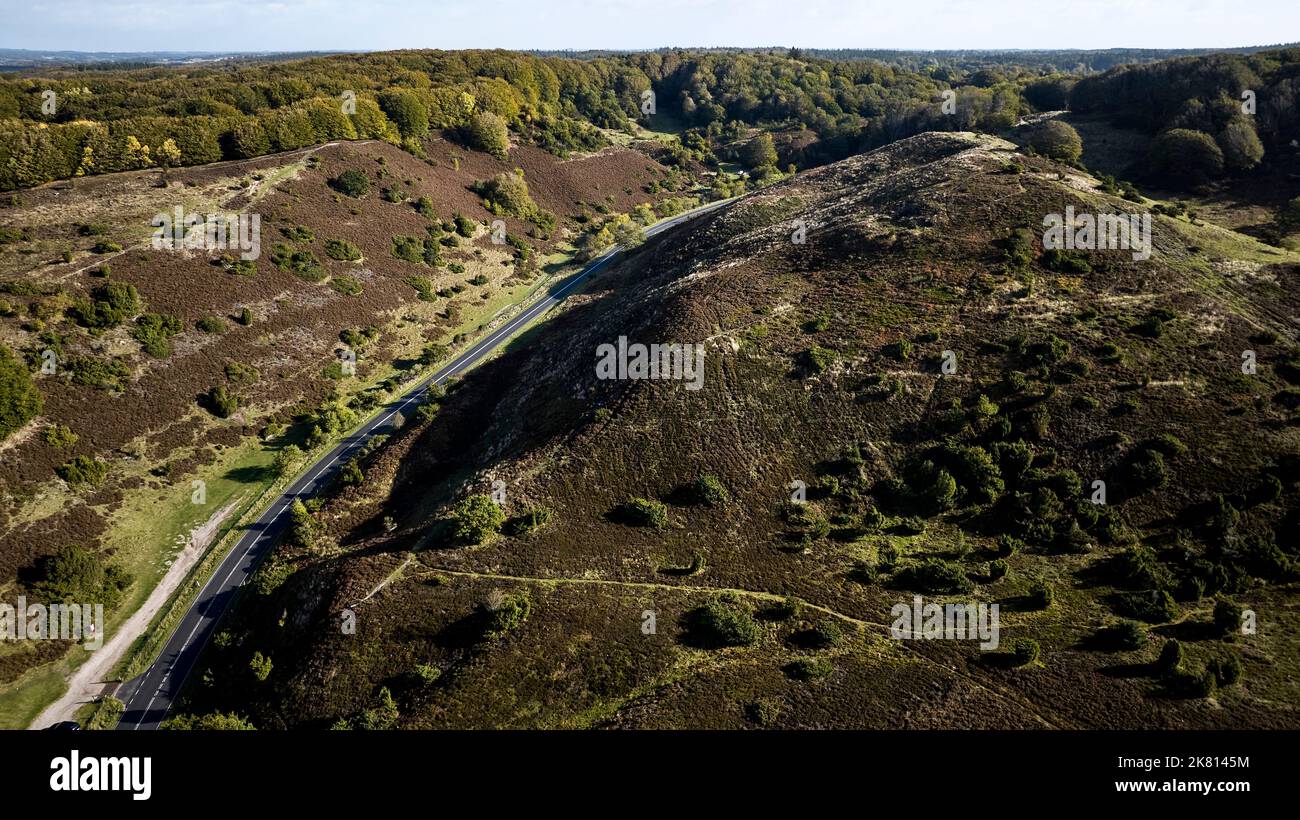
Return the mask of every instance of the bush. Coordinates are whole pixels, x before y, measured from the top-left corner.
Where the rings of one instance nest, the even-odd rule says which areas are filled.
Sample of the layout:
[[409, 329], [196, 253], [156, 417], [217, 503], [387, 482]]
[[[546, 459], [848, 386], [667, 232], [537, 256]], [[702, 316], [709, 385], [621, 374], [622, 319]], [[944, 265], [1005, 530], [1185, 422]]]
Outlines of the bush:
[[759, 638], [759, 626], [750, 613], [737, 605], [729, 604], [720, 599], [715, 599], [688, 613], [685, 619], [689, 643], [706, 648], [718, 648], [753, 644]]
[[79, 439], [79, 436], [66, 426], [55, 424], [46, 429], [44, 436], [46, 444], [61, 449], [70, 447], [75, 445]]
[[1148, 166], [1153, 174], [1167, 182], [1179, 185], [1199, 185], [1221, 176], [1224, 170], [1225, 162], [1223, 153], [1210, 135], [1200, 131], [1185, 129], [1171, 129], [1160, 134], [1152, 143], [1148, 159]]
[[455, 538], [461, 542], [475, 544], [480, 543], [492, 534], [499, 532], [505, 521], [505, 516], [500, 506], [485, 494], [474, 494], [461, 501], [452, 512]]
[[105, 566], [98, 555], [78, 546], [68, 545], [61, 548], [54, 554], [43, 557], [36, 565], [36, 578], [32, 590], [36, 596], [50, 602], [102, 602], [109, 606], [130, 583], [131, 579], [115, 566]]
[[1124, 621], [1113, 627], [1109, 628], [1106, 635], [1115, 647], [1127, 651], [1136, 651], [1146, 646], [1148, 642], [1148, 632], [1146, 627], [1137, 621]]
[[[525, 219], [530, 218], [537, 210], [537, 206], [531, 197], [527, 184], [521, 172], [501, 172], [488, 180], [477, 183], [474, 187], [475, 192], [482, 196], [491, 212], [498, 215], [510, 215]], [[473, 233], [465, 233], [460, 226], [460, 215], [457, 215], [457, 232], [469, 238]]]
[[238, 362], [231, 361], [226, 363], [224, 370], [226, 378], [234, 384], [243, 385], [255, 384], [260, 378], [260, 372], [256, 367]]
[[1207, 671], [1214, 677], [1218, 687], [1224, 687], [1233, 685], [1240, 681], [1242, 674], [1242, 664], [1240, 658], [1235, 654], [1230, 654], [1224, 657], [1211, 659], [1207, 664]]
[[705, 475], [696, 479], [690, 486], [690, 497], [694, 503], [710, 506], [717, 506], [727, 501], [729, 497], [728, 492], [719, 479], [711, 475]]
[[346, 240], [340, 239], [330, 239], [325, 242], [324, 248], [326, 255], [330, 258], [339, 261], [356, 261], [362, 259], [362, 253], [358, 246]]
[[529, 509], [524, 513], [511, 519], [507, 528], [510, 534], [517, 536], [528, 534], [544, 527], [550, 523], [554, 517], [552, 511], [543, 507]]
[[1226, 598], [1220, 598], [1216, 601], [1213, 613], [1213, 623], [1219, 634], [1225, 636], [1239, 632], [1241, 627], [1243, 610], [1241, 606]]
[[1222, 151], [1227, 169], [1238, 172], [1249, 171], [1258, 165], [1264, 156], [1265, 150], [1252, 123], [1245, 117], [1234, 117], [1217, 137], [1217, 143]]
[[93, 289], [90, 300], [80, 300], [74, 304], [70, 312], [75, 321], [90, 329], [103, 329], [115, 327], [140, 311], [140, 302], [136, 288], [128, 283], [110, 281]]
[[473, 114], [463, 128], [464, 139], [470, 147], [486, 152], [499, 159], [507, 159], [509, 144], [509, 136], [505, 119], [489, 111], [484, 111]]
[[487, 616], [485, 628], [485, 638], [500, 638], [522, 625], [531, 613], [531, 601], [527, 593], [521, 593], [490, 599], [485, 606]]
[[79, 357], [67, 361], [67, 368], [75, 384], [113, 391], [123, 390], [124, 383], [131, 375], [130, 369], [123, 361], [116, 359], [106, 361], [87, 357]]
[[361, 294], [364, 290], [361, 281], [355, 277], [348, 275], [336, 275], [330, 281], [331, 288], [342, 295], [353, 296]]
[[99, 485], [107, 475], [108, 464], [85, 455], [79, 455], [60, 466], [56, 468], [56, 474], [70, 485], [75, 486], [85, 483], [92, 485]]
[[178, 318], [168, 315], [147, 313], [137, 317], [135, 326], [131, 330], [132, 337], [141, 344], [144, 351], [153, 357], [161, 359], [170, 356], [172, 352], [170, 338], [182, 330], [182, 323]]
[[633, 526], [660, 528], [666, 525], [668, 521], [668, 511], [666, 505], [660, 502], [641, 498], [632, 498], [620, 508], [624, 518]]
[[256, 680], [260, 682], [265, 681], [269, 676], [272, 670], [272, 663], [269, 657], [264, 656], [260, 651], [255, 651], [250, 661], [249, 668]]
[[1028, 143], [1033, 150], [1052, 159], [1068, 163], [1076, 162], [1080, 158], [1082, 150], [1082, 141], [1077, 131], [1070, 125], [1060, 120], [1053, 119], [1045, 122], [1034, 129], [1029, 136]]
[[1163, 645], [1160, 653], [1154, 665], [1157, 674], [1166, 675], [1171, 673], [1181, 665], [1183, 657], [1182, 647], [1179, 641], [1175, 639], [1167, 639]]
[[1016, 666], [1023, 666], [1033, 663], [1040, 657], [1041, 651], [1040, 644], [1035, 640], [1027, 638], [1020, 638], [1013, 641], [1011, 649], [1011, 661]]
[[1115, 599], [1120, 612], [1148, 623], [1162, 623], [1174, 620], [1178, 614], [1178, 608], [1169, 592], [1162, 590], [1151, 590], [1147, 591], [1121, 594]]
[[341, 193], [354, 198], [359, 198], [365, 195], [370, 191], [371, 185], [370, 179], [363, 171], [355, 169], [347, 169], [329, 182], [330, 186]]
[[890, 357], [899, 361], [905, 361], [910, 358], [914, 351], [914, 345], [909, 339], [900, 339], [899, 340], [886, 346], [883, 351], [885, 355]]
[[207, 395], [207, 401], [208, 409], [219, 418], [228, 418], [237, 412], [239, 404], [238, 397], [232, 392], [228, 391], [224, 385], [219, 385], [212, 388]]
[[0, 442], [41, 413], [43, 409], [43, 400], [31, 377], [30, 373], [21, 361], [17, 359], [7, 347], [0, 345]]
[[907, 589], [931, 594], [949, 594], [969, 592], [973, 586], [960, 566], [935, 558], [929, 558], [921, 563], [907, 566], [895, 574], [894, 581], [899, 585]]
[[833, 671], [833, 667], [827, 659], [816, 657], [818, 658], [799, 658], [786, 665], [784, 669], [787, 675], [796, 680], [807, 681], [826, 677]]
[[220, 334], [227, 332], [228, 328], [226, 323], [223, 319], [213, 316], [207, 316], [200, 319], [196, 322], [197, 329], [205, 333]]
[[294, 251], [282, 245], [277, 245], [270, 257], [271, 261], [282, 271], [291, 273], [306, 281], [314, 283], [323, 281], [327, 274], [326, 269], [312, 251]]
[[1029, 589], [1027, 596], [1029, 607], [1040, 610], [1049, 608], [1052, 604], [1054, 600], [1054, 592], [1051, 586], [1043, 582], [1035, 582]]
[[814, 346], [802, 352], [800, 356], [800, 363], [807, 373], [819, 374], [825, 371], [835, 360], [835, 352], [819, 346]]

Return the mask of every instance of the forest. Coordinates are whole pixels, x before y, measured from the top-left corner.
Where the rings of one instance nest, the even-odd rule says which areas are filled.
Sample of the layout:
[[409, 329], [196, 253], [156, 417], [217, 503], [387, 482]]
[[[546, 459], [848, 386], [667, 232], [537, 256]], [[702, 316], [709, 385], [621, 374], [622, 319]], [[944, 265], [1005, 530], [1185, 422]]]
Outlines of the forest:
[[607, 145], [605, 130], [634, 132], [652, 90], [656, 126], [681, 132], [667, 159], [680, 165], [693, 159], [714, 167], [719, 159], [739, 159], [735, 141], [754, 127], [806, 135], [776, 145], [778, 164], [810, 168], [926, 131], [1005, 132], [1028, 114], [1058, 110], [1107, 116], [1119, 127], [1139, 130], [1151, 139], [1149, 173], [1181, 188], [1249, 172], [1293, 136], [1299, 119], [1300, 49], [1207, 55], [1117, 66], [1103, 72], [1061, 71], [1029, 54], [1023, 65], [981, 64], [964, 58], [938, 59], [912, 69], [850, 53], [835, 59], [793, 49], [782, 53], [769, 50], [667, 50], [573, 58], [500, 51], [412, 51], [316, 57], [296, 61], [114, 70], [54, 69], [42, 76], [18, 74], [0, 78], [0, 190], [22, 189], [54, 180], [130, 169], [195, 165], [291, 150], [334, 140], [379, 139], [421, 155], [421, 140], [431, 132], [447, 133], [483, 150], [502, 151], [501, 123], [518, 138], [562, 156]]

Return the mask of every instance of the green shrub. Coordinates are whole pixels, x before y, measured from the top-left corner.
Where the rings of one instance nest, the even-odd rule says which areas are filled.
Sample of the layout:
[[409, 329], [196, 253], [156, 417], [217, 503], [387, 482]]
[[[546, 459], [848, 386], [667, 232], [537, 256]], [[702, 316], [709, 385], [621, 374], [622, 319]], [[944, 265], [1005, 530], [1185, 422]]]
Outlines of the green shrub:
[[1051, 586], [1041, 581], [1031, 585], [1027, 595], [1029, 607], [1039, 610], [1049, 608], [1054, 601], [1054, 592]]
[[974, 587], [960, 566], [935, 558], [928, 558], [920, 563], [909, 565], [895, 573], [894, 582], [906, 589], [932, 594], [951, 594], [968, 592]]
[[341, 239], [330, 239], [325, 242], [324, 248], [326, 255], [330, 258], [339, 261], [356, 261], [362, 259], [362, 253], [359, 247], [349, 241]]
[[1207, 671], [1214, 676], [1217, 686], [1221, 688], [1233, 685], [1240, 681], [1242, 674], [1242, 664], [1239, 657], [1234, 653], [1221, 658], [1211, 659], [1207, 664]]
[[1178, 614], [1178, 608], [1169, 592], [1162, 590], [1151, 590], [1147, 591], [1120, 594], [1116, 598], [1117, 609], [1122, 613], [1148, 623], [1162, 623], [1174, 620]]
[[475, 544], [480, 543], [492, 534], [499, 532], [505, 521], [505, 516], [500, 506], [485, 494], [474, 494], [461, 501], [452, 512], [455, 538], [461, 542]]
[[524, 535], [540, 529], [548, 525], [553, 519], [553, 512], [545, 507], [530, 508], [524, 513], [511, 519], [508, 526], [509, 534], [517, 536]]
[[1024, 666], [1037, 661], [1041, 653], [1041, 648], [1037, 640], [1026, 638], [1019, 638], [1012, 642], [1011, 653], [1011, 659], [1014, 666]]
[[1069, 163], [1075, 162], [1080, 158], [1082, 150], [1082, 142], [1078, 133], [1073, 127], [1061, 120], [1051, 119], [1034, 128], [1029, 137], [1028, 144], [1033, 150], [1049, 158]]
[[238, 397], [223, 385], [219, 385], [212, 388], [206, 396], [208, 409], [219, 418], [228, 418], [237, 412], [239, 404]]
[[271, 260], [281, 271], [291, 273], [308, 282], [317, 283], [323, 281], [327, 275], [327, 271], [312, 251], [295, 251], [278, 244], [270, 256]]
[[238, 362], [231, 361], [226, 363], [224, 370], [227, 379], [233, 383], [239, 385], [248, 385], [256, 383], [260, 378], [260, 371], [255, 367]]
[[502, 637], [521, 626], [531, 614], [531, 601], [526, 591], [489, 601], [485, 606], [486, 614], [485, 637], [494, 639]]
[[266, 680], [269, 676], [272, 670], [273, 665], [271, 659], [265, 656], [259, 651], [255, 651], [249, 663], [249, 668], [255, 680], [261, 682]]
[[899, 340], [886, 346], [883, 351], [885, 355], [900, 361], [904, 361], [910, 358], [914, 351], [914, 345], [909, 339], [900, 339]]
[[369, 177], [362, 171], [355, 169], [347, 169], [329, 182], [330, 186], [341, 193], [354, 198], [362, 197], [370, 191], [371, 185]]
[[108, 464], [84, 455], [79, 455], [60, 466], [56, 468], [56, 474], [70, 485], [75, 486], [82, 484], [99, 485], [107, 475]]
[[206, 316], [196, 321], [196, 328], [203, 332], [213, 334], [224, 334], [228, 329], [226, 322], [219, 317], [213, 316]]
[[818, 346], [813, 346], [803, 351], [800, 356], [800, 363], [807, 372], [817, 374], [824, 372], [835, 360], [836, 355], [834, 351]]
[[330, 281], [331, 288], [342, 295], [353, 296], [361, 294], [364, 290], [361, 281], [355, 277], [348, 275], [336, 275]]
[[823, 658], [817, 657], [813, 658], [799, 658], [786, 665], [784, 669], [790, 677], [797, 680], [806, 681], [826, 677], [833, 671], [833, 667], [829, 661]]
[[472, 148], [486, 152], [499, 159], [506, 159], [508, 155], [509, 137], [506, 122], [502, 117], [489, 111], [482, 111], [474, 113], [463, 127], [462, 133], [467, 144]]
[[1243, 608], [1234, 602], [1226, 598], [1220, 598], [1216, 601], [1213, 613], [1213, 624], [1220, 635], [1225, 636], [1240, 632], [1242, 622]]
[[433, 282], [427, 278], [418, 276], [412, 276], [405, 279], [406, 283], [416, 290], [421, 301], [432, 302], [437, 300], [433, 290]]
[[1161, 651], [1154, 665], [1155, 670], [1157, 674], [1167, 675], [1173, 672], [1181, 665], [1183, 657], [1182, 647], [1179, 641], [1175, 639], [1168, 639], [1162, 646]]
[[687, 639], [691, 644], [707, 648], [716, 648], [749, 645], [757, 641], [760, 633], [759, 626], [749, 611], [736, 604], [730, 604], [720, 599], [715, 599], [689, 612], [684, 619], [687, 630]]
[[62, 449], [72, 447], [79, 441], [79, 436], [75, 433], [67, 426], [55, 424], [46, 429], [43, 437], [47, 445]]
[[32, 591], [37, 598], [50, 602], [102, 602], [108, 607], [120, 597], [120, 593], [130, 585], [132, 579], [115, 565], [105, 565], [97, 554], [75, 545], [66, 545], [53, 554], [45, 556], [37, 563], [36, 576]]
[[41, 413], [43, 409], [42, 395], [36, 387], [28, 369], [7, 347], [0, 345], [0, 442], [5, 439]]
[[300, 226], [286, 227], [281, 228], [281, 233], [291, 241], [300, 243], [309, 242], [313, 240], [315, 236], [314, 232], [308, 227], [299, 225]]
[[666, 505], [660, 502], [641, 498], [633, 498], [624, 504], [621, 511], [625, 519], [632, 525], [645, 527], [660, 528], [666, 525], [668, 520], [668, 511]]
[[725, 487], [717, 477], [710, 475], [704, 475], [694, 480], [690, 486], [689, 496], [694, 503], [710, 506], [717, 506], [728, 501], [729, 495]]
[[113, 281], [109, 281], [92, 290], [90, 299], [78, 300], [70, 310], [73, 319], [83, 326], [92, 329], [104, 329], [114, 327], [139, 312], [141, 304], [135, 287], [127, 283]]
[[74, 384], [105, 390], [116, 391], [122, 390], [131, 374], [130, 368], [120, 359], [102, 360], [86, 357], [77, 357], [67, 361], [66, 366]]

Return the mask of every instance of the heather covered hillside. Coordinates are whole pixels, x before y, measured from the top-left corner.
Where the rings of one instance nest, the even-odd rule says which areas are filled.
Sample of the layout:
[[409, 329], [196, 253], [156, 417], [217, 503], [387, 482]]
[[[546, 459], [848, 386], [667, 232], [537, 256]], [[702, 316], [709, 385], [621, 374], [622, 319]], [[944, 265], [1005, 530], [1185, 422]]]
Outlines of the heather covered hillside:
[[[458, 380], [320, 501], [307, 505], [204, 654], [173, 714], [237, 713], [259, 728], [670, 727], [1058, 727], [1298, 727], [1296, 616], [1300, 363], [1295, 324], [1300, 255], [1240, 234], [996, 137], [965, 132], [924, 134], [786, 178], [642, 246], [497, 359]], [[891, 608], [914, 597], [1000, 604], [1001, 646], [890, 638]], [[598, 379], [598, 349], [619, 340], [703, 345], [703, 381]], [[1044, 248], [1044, 217], [1149, 213], [1149, 249]]]

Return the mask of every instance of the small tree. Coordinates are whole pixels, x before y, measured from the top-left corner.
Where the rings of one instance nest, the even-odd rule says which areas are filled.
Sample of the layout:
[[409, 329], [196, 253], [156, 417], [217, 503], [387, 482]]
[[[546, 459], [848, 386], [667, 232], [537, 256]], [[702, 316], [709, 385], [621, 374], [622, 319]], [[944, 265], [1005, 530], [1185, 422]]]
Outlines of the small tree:
[[209, 410], [218, 417], [225, 419], [237, 412], [239, 404], [238, 397], [223, 385], [217, 385], [210, 390], [207, 397]]
[[1150, 151], [1149, 166], [1154, 174], [1168, 182], [1192, 185], [1199, 185], [1222, 175], [1225, 163], [1223, 153], [1210, 135], [1200, 131], [1185, 129], [1172, 129], [1162, 133], [1153, 141]]
[[667, 507], [661, 502], [640, 498], [632, 498], [622, 506], [622, 512], [628, 522], [636, 526], [659, 528], [667, 524], [668, 518]]
[[255, 679], [260, 682], [266, 680], [271, 673], [273, 664], [270, 658], [263, 655], [260, 651], [255, 651], [250, 661], [249, 667]]
[[1082, 142], [1078, 133], [1073, 127], [1061, 120], [1052, 119], [1037, 126], [1029, 136], [1028, 145], [1037, 152], [1052, 159], [1068, 163], [1076, 162], [1080, 158], [1082, 150]]
[[349, 169], [344, 171], [330, 182], [331, 187], [343, 194], [355, 198], [362, 197], [370, 191], [371, 185], [370, 179], [363, 171], [356, 169]]
[[470, 147], [486, 152], [499, 159], [507, 159], [509, 144], [509, 136], [506, 121], [497, 114], [483, 110], [472, 115], [463, 130], [466, 141]]
[[754, 169], [762, 167], [773, 167], [777, 164], [778, 158], [771, 135], [765, 132], [756, 136], [744, 145], [741, 152], [741, 159], [747, 167]]
[[505, 515], [501, 508], [487, 494], [474, 494], [461, 501], [455, 508], [452, 514], [455, 538], [466, 543], [480, 543], [489, 536], [499, 531], [505, 520]]

